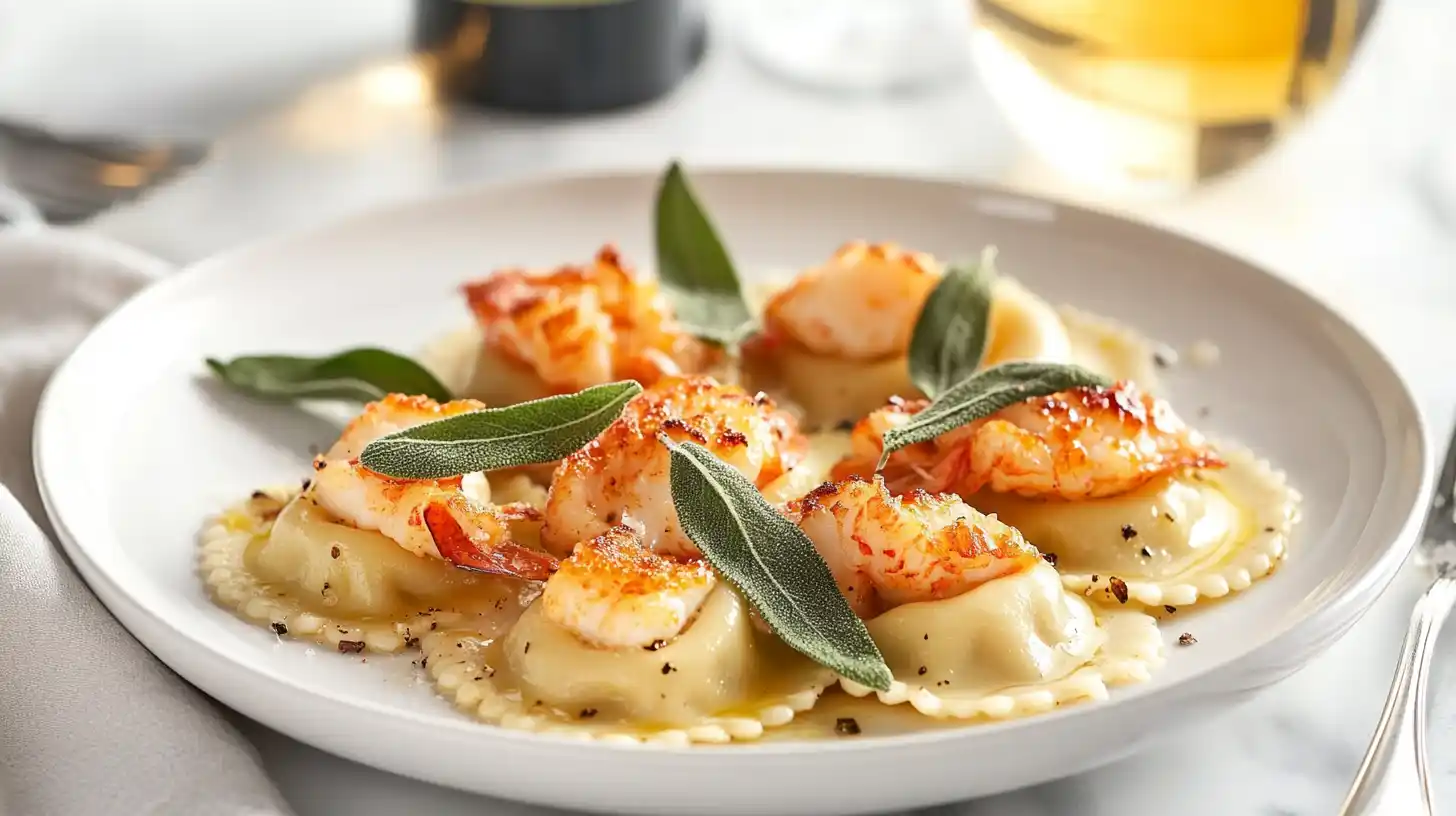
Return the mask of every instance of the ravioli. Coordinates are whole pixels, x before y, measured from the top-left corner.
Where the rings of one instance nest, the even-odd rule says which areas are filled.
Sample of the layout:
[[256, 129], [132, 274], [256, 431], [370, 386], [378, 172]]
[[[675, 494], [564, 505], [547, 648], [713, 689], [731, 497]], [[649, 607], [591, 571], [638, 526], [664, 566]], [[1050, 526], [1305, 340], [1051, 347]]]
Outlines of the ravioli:
[[[389, 394], [351, 421], [325, 459], [347, 460], [366, 497], [337, 503], [335, 482], [315, 476], [314, 492], [344, 517], [382, 525], [416, 551], [446, 552], [428, 514], [442, 506], [473, 514], [456, 523], [483, 555], [515, 555], [509, 565], [456, 559], [456, 563], [513, 571], [517, 578], [483, 574], [434, 557], [418, 557], [383, 534], [344, 524], [297, 487], [260, 491], [214, 518], [201, 537], [198, 567], [213, 600], [254, 624], [348, 654], [423, 650], [419, 664], [441, 696], [479, 720], [505, 728], [604, 743], [678, 745], [857, 734], [861, 712], [923, 730], [1033, 715], [1073, 703], [1106, 699], [1112, 686], [1146, 681], [1164, 662], [1164, 640], [1150, 609], [1226, 596], [1269, 574], [1286, 555], [1301, 499], [1282, 474], [1244, 449], [1220, 447], [1226, 467], [1163, 475], [1124, 495], [1081, 501], [1033, 499], [981, 489], [982, 481], [934, 482], [981, 492], [962, 497], [903, 490], [906, 502], [887, 493], [874, 518], [846, 503], [804, 529], [881, 653], [894, 679], [884, 692], [845, 679], [783, 643], [698, 550], [594, 550], [612, 544], [572, 533], [555, 544], [561, 562], [540, 553], [542, 519], [547, 500], [557, 463], [540, 463], [399, 491], [397, 480], [353, 469], [367, 439], [480, 406]], [[746, 295], [765, 328], [735, 356], [703, 344], [675, 322], [667, 300], [623, 302], [623, 313], [591, 324], [612, 365], [584, 365], [576, 333], [542, 328], [553, 339], [518, 359], [487, 344], [478, 323], [444, 336], [421, 352], [420, 359], [452, 392], [498, 406], [536, 399], [609, 376], [641, 380], [699, 374], [775, 395], [812, 435], [774, 443], [791, 451], [757, 484], [764, 499], [787, 514], [853, 479], [824, 484], [852, 449], [848, 428], [895, 396], [921, 397], [910, 380], [907, 352], [918, 306], [939, 277], [939, 262], [892, 246], [851, 242], [832, 258], [849, 277], [798, 277], [772, 310], [764, 304], [774, 286], [748, 286]], [[983, 366], [1021, 360], [1074, 363], [1151, 390], [1161, 365], [1153, 344], [1128, 326], [1069, 307], [1054, 308], [1010, 277], [994, 280]], [[615, 477], [574, 494], [557, 478], [551, 502], [594, 509], [604, 491], [645, 478], [620, 441], [606, 455], [622, 455], [626, 464]], [[646, 547], [642, 511], [674, 505], [664, 480], [658, 503], [612, 515], [613, 532]], [[491, 319], [516, 320], [518, 311], [491, 300]], [[750, 432], [716, 435], [723, 446], [749, 443]], [[911, 481], [943, 477], [928, 467], [909, 470]], [[438, 498], [471, 499], [468, 511]], [[1085, 419], [1094, 407], [1067, 409]]]
[[859, 698], [874, 693], [884, 704], [910, 703], [919, 713], [938, 718], [1008, 718], [1042, 712], [1068, 702], [1106, 699], [1108, 685], [1144, 681], [1162, 661], [1162, 643], [1155, 619], [1145, 614], [1120, 610], [1098, 615], [1086, 601], [1065, 591], [1050, 565], [1039, 565], [1011, 576], [995, 579], [953, 598], [901, 605], [865, 622], [895, 678], [888, 691], [878, 692], [842, 677], [840, 683], [846, 692]]
[[810, 707], [834, 680], [833, 673], [809, 661], [753, 624], [746, 604], [735, 591], [719, 583], [689, 627], [671, 641], [646, 647], [606, 648], [588, 644], [547, 618], [540, 604], [530, 607], [504, 638], [473, 631], [447, 631], [428, 637], [425, 642], [428, 666], [441, 692], [483, 719], [514, 729], [560, 733], [611, 741], [687, 743], [755, 739], [767, 728], [785, 723]]
[[807, 455], [796, 466], [762, 488], [761, 493], [769, 503], [779, 505], [804, 496], [819, 485], [830, 479], [833, 465], [852, 451], [851, 435], [842, 431], [825, 431], [809, 434], [809, 449]]
[[493, 406], [507, 405], [552, 395], [553, 391], [531, 368], [505, 355], [498, 350], [484, 343], [484, 335], [478, 326], [472, 325], [444, 336], [421, 351], [421, 362], [457, 395], [476, 399]]
[[341, 524], [294, 488], [256, 492], [252, 498], [223, 513], [203, 534], [199, 565], [208, 589], [218, 602], [280, 634], [318, 641], [345, 651], [393, 652], [416, 644], [421, 633], [442, 625], [471, 625], [483, 630], [503, 630], [526, 608], [538, 590], [520, 581], [456, 569], [445, 561], [414, 556], [383, 535]]
[[1065, 586], [1103, 602], [1185, 606], [1204, 598], [1217, 598], [1242, 589], [1271, 572], [1287, 551], [1288, 540], [1298, 515], [1299, 493], [1288, 486], [1285, 475], [1244, 449], [1221, 446], [1220, 453], [1228, 463], [1225, 468], [1185, 472], [1157, 479], [1124, 495], [1079, 501], [1044, 501], [984, 491], [971, 496], [970, 504], [1018, 528], [1037, 548], [1054, 555]]
[[1064, 327], [1070, 342], [1071, 352], [1070, 361], [1102, 374], [1114, 380], [1135, 382], [1145, 391], [1159, 391], [1158, 362], [1161, 354], [1151, 340], [1124, 324], [1062, 304], [1055, 310]]

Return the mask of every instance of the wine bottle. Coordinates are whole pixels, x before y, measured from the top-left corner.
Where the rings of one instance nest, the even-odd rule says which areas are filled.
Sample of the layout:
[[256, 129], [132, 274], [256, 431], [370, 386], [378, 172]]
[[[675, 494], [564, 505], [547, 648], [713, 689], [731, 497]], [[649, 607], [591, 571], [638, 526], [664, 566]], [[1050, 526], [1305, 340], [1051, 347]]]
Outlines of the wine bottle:
[[447, 98], [489, 107], [536, 112], [589, 112], [630, 106], [657, 99], [678, 85], [700, 61], [706, 40], [704, 16], [698, 0], [415, 0], [415, 46], [436, 61], [438, 81]]

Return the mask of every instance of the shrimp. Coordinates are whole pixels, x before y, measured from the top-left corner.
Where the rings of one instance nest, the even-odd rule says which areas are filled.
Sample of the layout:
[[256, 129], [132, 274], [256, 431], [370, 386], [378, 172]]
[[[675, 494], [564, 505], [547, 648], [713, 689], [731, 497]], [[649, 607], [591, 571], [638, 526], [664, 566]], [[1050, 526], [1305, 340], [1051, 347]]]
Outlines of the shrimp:
[[542, 539], [548, 549], [563, 555], [577, 542], [598, 535], [627, 520], [642, 525], [644, 542], [657, 552], [696, 556], [698, 551], [681, 530], [672, 501], [669, 477], [670, 453], [656, 438], [660, 430], [677, 439], [698, 442], [761, 488], [797, 464], [807, 451], [807, 441], [792, 418], [763, 394], [752, 395], [737, 386], [723, 385], [707, 376], [665, 379], [629, 403], [621, 416], [588, 445], [564, 459], [555, 473], [545, 511]]
[[931, 256], [905, 250], [894, 244], [868, 244], [859, 240], [842, 246], [826, 264], [804, 271], [786, 288], [773, 295], [766, 305], [764, 319], [766, 341], [786, 338], [817, 354], [859, 360], [876, 360], [906, 354], [920, 309], [941, 275], [937, 264]]
[[378, 531], [417, 556], [438, 558], [465, 569], [542, 581], [556, 569], [556, 559], [514, 540], [512, 524], [540, 520], [540, 512], [525, 504], [494, 505], [490, 501], [490, 487], [483, 472], [439, 480], [392, 479], [361, 466], [357, 457], [369, 440], [428, 421], [485, 407], [474, 400], [457, 400], [442, 405], [426, 397], [394, 394], [370, 404], [345, 429], [338, 441], [325, 453], [315, 458], [309, 496], [340, 520], [362, 529]]
[[[1166, 402], [1139, 391], [1133, 384], [1124, 381], [1110, 388], [1082, 387], [1021, 402], [927, 442], [892, 453], [884, 471], [887, 484], [896, 494], [917, 488], [969, 496], [982, 489], [1028, 497], [1079, 500], [1117, 495], [1134, 489], [1156, 477], [1187, 468], [1218, 468], [1225, 463], [1200, 433], [1186, 425]], [[852, 433], [853, 452], [831, 470], [835, 478], [872, 472], [879, 457], [884, 432], [906, 422], [927, 403], [895, 401], [857, 423]]]
[[659, 555], [644, 545], [640, 533], [620, 524], [597, 537], [579, 544], [545, 585], [540, 601], [547, 618], [592, 644], [605, 647], [647, 647], [673, 639], [691, 622], [717, 582], [713, 570], [702, 560], [676, 560]]
[[507, 268], [464, 286], [464, 294], [490, 346], [533, 370], [549, 388], [561, 394], [619, 379], [636, 379], [648, 386], [664, 376], [701, 370], [715, 360], [715, 351], [680, 328], [655, 281], [636, 279], [623, 264], [615, 247], [603, 246], [590, 266], [566, 266], [545, 274]]
[[789, 506], [789, 513], [826, 561], [844, 596], [861, 618], [871, 618], [883, 610], [908, 603], [943, 599], [959, 595], [997, 578], [1026, 569], [1040, 562], [1039, 552], [1014, 528], [975, 510], [953, 494], [933, 495], [919, 490], [902, 497], [892, 496], [878, 477], [873, 482], [855, 478], [824, 484]]
[[471, 399], [458, 399], [441, 404], [428, 397], [391, 394], [383, 399], [367, 404], [362, 412], [346, 425], [338, 440], [322, 455], [327, 461], [356, 459], [368, 443], [378, 438], [428, 422], [487, 408], [484, 403]]

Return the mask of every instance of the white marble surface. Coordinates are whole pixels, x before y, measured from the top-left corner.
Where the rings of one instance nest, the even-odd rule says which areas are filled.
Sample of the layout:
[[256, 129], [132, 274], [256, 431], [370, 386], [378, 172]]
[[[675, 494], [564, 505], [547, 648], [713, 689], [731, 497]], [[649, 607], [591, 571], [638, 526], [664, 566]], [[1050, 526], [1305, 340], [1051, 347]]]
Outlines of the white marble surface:
[[[35, 4], [0, 1], [0, 46], [9, 30], [11, 49], [0, 47], [0, 115], [24, 115], [65, 128], [226, 134], [209, 162], [174, 185], [95, 221], [92, 228], [181, 263], [280, 230], [297, 229], [377, 204], [477, 181], [573, 168], [630, 165], [656, 168], [671, 154], [695, 164], [759, 164], [886, 168], [988, 180], [1128, 210], [1252, 257], [1333, 302], [1373, 336], [1409, 378], [1443, 441], [1456, 413], [1456, 115], [1442, 112], [1456, 96], [1456, 66], [1440, 38], [1456, 28], [1450, 4], [1424, 0], [1389, 4], [1341, 96], [1266, 162], [1184, 200], [1154, 204], [1118, 204], [1061, 183], [1020, 152], [973, 77], [919, 96], [895, 99], [835, 99], [785, 85], [752, 69], [721, 36], [701, 70], [670, 99], [645, 109], [586, 119], [552, 119], [470, 113], [447, 116], [410, 100], [408, 75], [386, 69], [338, 73], [398, 51], [405, 39], [408, 11], [403, 3], [279, 2], [185, 12], [164, 0], [126, 4], [128, 26], [163, 8], [178, 37], [154, 37], [147, 65], [170, 64], [174, 70], [126, 69], [127, 51], [107, 48], [59, 61], [43, 37], [16, 38], [14, 20], [58, 24], [81, 0]], [[933, 811], [964, 814], [1326, 814], [1337, 808], [1379, 712], [1405, 621], [1423, 578], [1410, 566], [1372, 612], [1343, 640], [1302, 672], [1218, 720], [1165, 738], [1161, 747], [1099, 771], [1030, 790]], [[301, 816], [338, 813], [539, 814], [545, 811], [424, 785], [328, 756], [254, 724], [242, 723]], [[1456, 664], [1448, 637], [1438, 661], [1432, 747], [1440, 802], [1456, 811]], [[16, 78], [16, 66], [34, 76], [89, 77], [84, 95], [57, 96]], [[223, 29], [232, 35], [203, 54], [181, 34]], [[288, 101], [296, 80], [324, 70], [337, 78]], [[90, 4], [92, 29], [125, 22], [105, 4]], [[264, 50], [246, 45], [274, 30], [293, 32]]]

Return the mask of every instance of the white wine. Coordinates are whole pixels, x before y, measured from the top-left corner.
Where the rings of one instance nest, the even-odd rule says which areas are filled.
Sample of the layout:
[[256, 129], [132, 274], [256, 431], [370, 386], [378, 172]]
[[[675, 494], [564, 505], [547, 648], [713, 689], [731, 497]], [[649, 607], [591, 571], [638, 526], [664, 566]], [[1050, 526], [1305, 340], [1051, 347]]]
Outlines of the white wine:
[[1181, 189], [1234, 169], [1260, 154], [1307, 109], [1321, 102], [1343, 73], [1376, 5], [1376, 0], [977, 0], [974, 52], [984, 82], [1013, 125], [1041, 156], [1067, 174], [1105, 185]]

